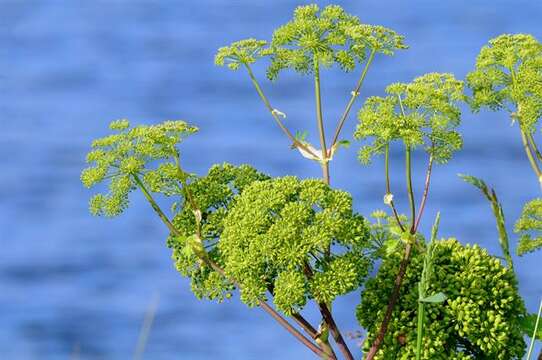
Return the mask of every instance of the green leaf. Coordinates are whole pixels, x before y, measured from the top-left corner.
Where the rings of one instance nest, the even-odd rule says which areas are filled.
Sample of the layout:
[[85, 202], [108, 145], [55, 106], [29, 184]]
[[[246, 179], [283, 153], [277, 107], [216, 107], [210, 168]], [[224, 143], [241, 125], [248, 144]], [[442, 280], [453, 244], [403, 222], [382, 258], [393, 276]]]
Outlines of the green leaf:
[[419, 300], [420, 302], [431, 303], [440, 303], [444, 302], [447, 298], [445, 294], [441, 292], [432, 295]]
[[336, 143], [340, 146], [344, 147], [345, 148], [349, 148], [351, 144], [351, 142], [347, 140], [341, 140]]
[[470, 175], [458, 174], [463, 180], [473, 185], [482, 191], [483, 195], [490, 201], [493, 213], [496, 220], [497, 227], [499, 234], [499, 241], [504, 257], [508, 264], [509, 268], [513, 270], [513, 262], [510, 251], [509, 240], [505, 220], [503, 208], [497, 197], [495, 190], [489, 187], [483, 180]]
[[465, 181], [473, 185], [482, 191], [486, 197], [489, 197], [488, 187], [484, 181], [476, 177], [470, 175], [462, 174], [458, 174], [459, 177]]
[[[532, 337], [535, 328], [537, 317], [537, 315], [533, 313], [534, 314], [529, 314], [525, 317], [521, 317], [519, 321], [521, 328], [525, 335], [529, 337]], [[536, 339], [538, 340], [542, 340], [542, 326], [539, 324], [536, 335]]]

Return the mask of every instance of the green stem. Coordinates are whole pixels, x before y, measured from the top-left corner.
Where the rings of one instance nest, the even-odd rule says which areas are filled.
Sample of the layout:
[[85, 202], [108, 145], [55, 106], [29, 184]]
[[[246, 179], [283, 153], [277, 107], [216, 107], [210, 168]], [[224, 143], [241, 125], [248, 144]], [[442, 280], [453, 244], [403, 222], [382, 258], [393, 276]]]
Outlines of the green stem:
[[158, 205], [137, 174], [133, 174], [134, 181], [135, 181], [143, 193], [145, 197], [159, 217], [166, 226], [171, 233], [177, 236], [180, 235], [179, 231], [175, 228], [173, 224], [168, 218]]
[[530, 360], [534, 347], [534, 344], [536, 340], [536, 337], [540, 320], [542, 313], [542, 300], [541, 300], [535, 325], [532, 337], [531, 336], [531, 341], [528, 352], [527, 356], [527, 360]]
[[412, 184], [411, 158], [411, 147], [407, 144], [405, 153], [406, 171], [406, 178], [408, 194], [410, 207], [411, 217], [411, 233], [414, 233], [416, 229], [415, 230], [416, 216], [415, 209], [414, 196]]
[[335, 146], [338, 140], [341, 131], [352, 107], [356, 99], [359, 95], [359, 93], [370, 66], [374, 58], [376, 51], [373, 49], [370, 54], [362, 73], [358, 81], [354, 90], [352, 91], [350, 100], [349, 100], [336, 128], [335, 133], [333, 139], [331, 143], [331, 149]]
[[534, 156], [533, 155], [532, 150], [530, 146], [528, 138], [526, 133], [522, 127], [521, 122], [520, 122], [519, 126], [523, 145], [524, 149], [529, 160], [531, 166], [537, 177], [539, 182], [542, 184], [542, 172], [539, 167]]
[[[424, 309], [424, 303], [420, 301], [418, 301], [417, 328], [417, 332], [416, 353], [416, 360], [420, 360], [421, 358], [421, 352], [423, 335], [423, 331]], [[420, 282], [418, 285], [421, 286]]]
[[423, 194], [415, 224], [413, 230], [413, 234], [417, 231], [421, 219], [423, 214], [427, 198], [430, 184], [431, 175], [432, 173], [433, 155], [431, 154], [429, 158], [429, 160], [427, 168], [425, 181]]
[[[389, 143], [386, 143], [385, 150], [385, 166], [386, 188], [386, 194], [392, 194], [391, 189], [390, 181], [389, 168]], [[397, 223], [403, 233], [405, 231], [404, 227], [400, 219], [392, 198], [389, 203], [389, 205], [391, 208]]]
[[385, 314], [378, 333], [370, 348], [365, 360], [373, 360], [377, 353], [383, 341], [389, 325], [392, 316], [393, 310], [399, 298], [401, 286], [410, 260], [412, 248], [412, 244], [408, 242], [405, 247], [404, 255], [399, 267], [399, 270], [396, 277], [393, 290], [388, 302]]
[[314, 66], [314, 88], [316, 104], [316, 109], [317, 123], [321, 148], [322, 156], [322, 169], [324, 182], [329, 185], [330, 184], [329, 171], [328, 155], [325, 137], [324, 121], [323, 120], [322, 105], [320, 83], [320, 79], [319, 60], [315, 55], [313, 60]]
[[259, 96], [277, 124], [293, 144], [294, 146], [302, 149], [313, 156], [317, 158], [317, 154], [316, 154], [306, 146], [295, 138], [295, 137], [283, 123], [280, 118], [276, 111], [272, 106], [269, 100], [264, 93], [249, 65], [245, 64], [247, 70], [250, 78]]
[[[323, 325], [327, 327], [332, 334], [336, 344], [343, 355], [347, 360], [354, 360], [353, 356], [344, 340], [338, 327], [327, 304], [325, 303], [317, 303], [323, 320]], [[310, 281], [314, 274], [312, 269], [309, 264], [305, 261], [304, 268], [304, 272], [306, 276]], [[325, 341], [329, 344], [326, 338]]]
[[491, 189], [491, 193], [488, 193], [495, 219], [496, 219], [498, 232], [499, 232], [500, 242], [504, 257], [507, 263], [510, 270], [515, 273], [512, 256], [510, 252], [508, 234], [505, 225], [504, 211], [497, 197], [497, 195], [494, 189]]
[[542, 154], [539, 150], [537, 146], [533, 136], [531, 132], [527, 133], [528, 139], [529, 142], [536, 155], [537, 159], [540, 161], [542, 161]]

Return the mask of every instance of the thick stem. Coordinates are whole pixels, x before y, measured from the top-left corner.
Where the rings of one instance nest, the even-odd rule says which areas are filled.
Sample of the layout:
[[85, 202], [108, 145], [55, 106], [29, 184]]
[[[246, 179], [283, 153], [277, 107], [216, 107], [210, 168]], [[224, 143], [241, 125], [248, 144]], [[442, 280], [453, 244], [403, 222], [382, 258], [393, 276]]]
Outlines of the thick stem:
[[[317, 355], [321, 357], [324, 354], [321, 348], [315, 345], [312, 341], [308, 339], [277, 312], [264, 301], [262, 300], [258, 300], [259, 306], [269, 314], [282, 326], [302, 343]], [[133, 173], [133, 178], [154, 210], [158, 215], [164, 224], [167, 226], [171, 233], [177, 236], [181, 235], [161, 209], [143, 183], [137, 175]], [[237, 286], [238, 288], [240, 287], [236, 280], [227, 277], [223, 269], [211, 259], [208, 257], [202, 257], [201, 259], [204, 263]]]
[[424, 210], [428, 194], [430, 183], [431, 175], [432, 173], [433, 155], [430, 155], [428, 164], [427, 168], [425, 181], [423, 194], [415, 224], [413, 230], [414, 234], [417, 230], [419, 226]]
[[317, 126], [318, 126], [319, 135], [322, 157], [322, 170], [324, 182], [329, 185], [330, 181], [329, 174], [329, 166], [328, 159], [329, 155], [327, 149], [325, 135], [324, 123], [322, 109], [322, 104], [320, 84], [320, 78], [319, 61], [316, 55], [313, 60], [314, 64], [314, 87], [316, 107]]
[[318, 356], [323, 358], [325, 355], [321, 348], [317, 346], [311, 341], [308, 339], [290, 324], [277, 312], [270, 306], [264, 301], [258, 300], [260, 306], [267, 312], [282, 326], [302, 343]]
[[[339, 349], [346, 359], [350, 360], [354, 359], [352, 354], [349, 349], [331, 313], [327, 304], [319, 302], [318, 305], [320, 312], [322, 316], [323, 320], [332, 334], [335, 341]], [[305, 262], [304, 268], [304, 272], [308, 279], [313, 278], [313, 271], [309, 264]]]
[[367, 355], [366, 360], [372, 360], [377, 353], [383, 341], [389, 325], [394, 307], [398, 300], [400, 292], [401, 285], [407, 268], [409, 263], [411, 254], [412, 246], [409, 242], [408, 244], [407, 242], [404, 256], [400, 264], [400, 268], [395, 280], [394, 288], [390, 297], [384, 317], [379, 331]]
[[345, 109], [338, 123], [333, 139], [331, 143], [331, 149], [335, 146], [337, 142], [344, 124], [348, 117], [350, 111], [356, 99], [359, 95], [359, 93], [370, 66], [374, 58], [376, 51], [372, 50], [367, 61], [361, 76], [358, 81], [354, 90], [352, 91], [350, 100], [347, 104]]
[[346, 359], [351, 360], [355, 360], [347, 345], [336, 323], [335, 322], [329, 309], [325, 303], [320, 303], [319, 307], [322, 314], [326, 323], [327, 323], [335, 341], [339, 349]]
[[[389, 143], [387, 143], [385, 149], [385, 166], [386, 188], [386, 194], [392, 194], [391, 189], [390, 181], [389, 168]], [[405, 231], [404, 227], [400, 220], [398, 213], [394, 204], [394, 203], [393, 199], [390, 199], [389, 204], [391, 208], [398, 225], [403, 232]]]
[[264, 93], [249, 65], [245, 64], [247, 70], [250, 78], [259, 96], [277, 124], [293, 144], [296, 147], [302, 149], [311, 155], [317, 158], [317, 155], [309, 148], [305, 145], [299, 141], [294, 136], [283, 123], [277, 113], [276, 109], [273, 108], [269, 100]]
[[411, 216], [411, 233], [413, 234], [415, 231], [416, 214], [415, 209], [414, 195], [413, 191], [412, 182], [411, 159], [411, 148], [408, 144], [406, 147], [406, 154], [405, 158], [406, 166], [406, 176], [407, 188], [409, 200]]
[[329, 163], [330, 162], [326, 161], [322, 163], [321, 162], [322, 173], [322, 177], [324, 182], [328, 185], [330, 185], [329, 165]]

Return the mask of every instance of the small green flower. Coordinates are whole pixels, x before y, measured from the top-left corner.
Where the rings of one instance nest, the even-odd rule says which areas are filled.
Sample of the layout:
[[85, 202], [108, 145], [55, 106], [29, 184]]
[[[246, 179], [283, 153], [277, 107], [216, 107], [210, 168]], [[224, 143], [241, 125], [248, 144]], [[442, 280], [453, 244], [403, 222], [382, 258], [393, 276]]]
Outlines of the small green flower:
[[[432, 256], [432, 271], [431, 280], [426, 293], [445, 293], [448, 299], [442, 304], [425, 304], [425, 315], [430, 320], [425, 323], [424, 338], [421, 359], [494, 359], [498, 360], [521, 359], [525, 351], [525, 344], [519, 319], [525, 314], [525, 307], [519, 294], [514, 274], [479, 246], [464, 246], [454, 239], [436, 241]], [[409, 360], [415, 358], [418, 298], [418, 286], [422, 273], [425, 256], [423, 248], [415, 247], [413, 255], [401, 287], [401, 295], [393, 311], [391, 320], [381, 348], [374, 359], [388, 359], [387, 355], [394, 354], [394, 359]], [[364, 348], [369, 347], [379, 329], [402, 257], [401, 252], [395, 252], [383, 260], [376, 277], [367, 281], [357, 312], [358, 321], [368, 332]]]
[[407, 49], [402, 36], [387, 28], [363, 24], [354, 16], [347, 13], [338, 5], [329, 5], [321, 10], [316, 4], [296, 7], [293, 19], [275, 31], [270, 42], [251, 38], [235, 42], [219, 49], [215, 57], [215, 64], [221, 66], [227, 65], [231, 70], [236, 70], [242, 65], [248, 66], [261, 57], [270, 57], [271, 62], [267, 70], [267, 77], [272, 80], [276, 79], [281, 71], [288, 68], [303, 74], [312, 73], [315, 60], [327, 67], [337, 64], [341, 69], [347, 72], [354, 70], [357, 64], [364, 62], [371, 52], [392, 55], [396, 49]]
[[462, 139], [460, 133], [455, 129], [459, 126], [461, 113], [457, 103], [464, 99], [462, 82], [456, 79], [450, 74], [430, 73], [417, 78], [411, 83], [396, 83], [387, 87], [386, 91], [389, 95], [385, 97], [369, 97], [358, 114], [359, 122], [354, 135], [357, 140], [373, 139], [372, 143], [363, 146], [359, 153], [359, 160], [364, 164], [369, 163], [374, 155], [383, 153], [386, 145], [395, 140], [400, 140], [407, 146], [414, 148], [423, 146], [425, 151], [433, 156], [434, 160], [439, 163], [445, 163], [452, 157], [453, 153], [462, 147]]
[[514, 231], [520, 234], [519, 244], [517, 250], [518, 255], [522, 255], [526, 253], [534, 251], [542, 247], [542, 199], [538, 198], [527, 203], [523, 209], [522, 213], [515, 225]]
[[478, 111], [484, 107], [494, 110], [505, 109], [520, 120], [522, 128], [531, 133], [542, 114], [542, 44], [531, 35], [523, 34], [505, 34], [492, 39], [481, 50], [477, 58], [475, 70], [468, 74], [466, 80], [468, 86], [472, 91], [472, 97], [468, 100], [473, 111]]
[[215, 64], [221, 66], [227, 65], [232, 70], [237, 70], [241, 64], [248, 65], [254, 63], [257, 58], [267, 55], [263, 48], [267, 45], [267, 42], [262, 40], [257, 40], [252, 38], [235, 42], [228, 46], [222, 47], [219, 49], [215, 57]]
[[298, 7], [294, 12], [293, 20], [280, 27], [274, 32], [270, 47], [271, 63], [267, 71], [268, 79], [275, 80], [283, 69], [289, 68], [304, 74], [313, 72], [315, 60], [328, 67], [335, 63], [345, 71], [352, 71], [358, 63], [363, 63], [371, 51], [392, 55], [395, 49], [405, 49], [402, 36], [389, 29], [379, 26], [363, 25], [358, 18], [345, 12], [340, 6], [330, 5], [321, 10], [316, 4]]
[[[263, 181], [256, 181], [246, 188], [236, 200], [224, 220], [224, 229], [218, 247], [224, 258], [224, 268], [227, 274], [240, 282], [241, 298], [249, 307], [257, 305], [258, 299], [265, 298], [268, 290], [273, 289], [275, 304], [284, 312], [300, 311], [309, 298], [322, 302], [331, 302], [338, 296], [357, 289], [362, 283], [368, 272], [371, 262], [365, 254], [369, 240], [368, 231], [364, 218], [353, 212], [351, 196], [345, 192], [332, 189], [319, 180], [299, 180], [293, 176]], [[331, 246], [333, 251], [327, 254]]]
[[[147, 167], [157, 160], [164, 160], [173, 162], [178, 153], [176, 146], [187, 136], [197, 131], [197, 128], [189, 125], [183, 121], [167, 121], [157, 125], [130, 127], [128, 120], [118, 120], [112, 122], [109, 127], [117, 133], [93, 141], [91, 150], [87, 156], [87, 162], [92, 165], [81, 172], [81, 181], [85, 187], [90, 188], [104, 181], [109, 180], [109, 192], [96, 195], [90, 201], [90, 212], [95, 215], [116, 216], [122, 213], [128, 206], [128, 195], [137, 186], [135, 177], [141, 175], [143, 179], [152, 179], [151, 174], [155, 171], [161, 172], [162, 164], [156, 171]], [[160, 192], [162, 189], [151, 183], [153, 190]], [[178, 180], [169, 173], [170, 182]]]

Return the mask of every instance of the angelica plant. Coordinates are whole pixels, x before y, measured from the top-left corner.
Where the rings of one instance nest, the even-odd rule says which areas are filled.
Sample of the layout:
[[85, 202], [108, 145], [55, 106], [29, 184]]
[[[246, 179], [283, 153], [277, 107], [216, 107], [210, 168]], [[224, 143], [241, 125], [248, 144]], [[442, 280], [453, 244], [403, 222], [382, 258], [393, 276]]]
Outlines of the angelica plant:
[[[218, 49], [214, 63], [245, 72], [273, 119], [302, 156], [321, 164], [322, 179], [305, 179], [292, 176], [273, 178], [247, 165], [216, 164], [204, 175], [193, 174], [185, 169], [180, 146], [199, 129], [181, 120], [131, 127], [127, 119], [111, 122], [112, 134], [94, 141], [80, 180], [89, 188], [100, 186], [102, 190], [91, 197], [90, 210], [93, 215], [112, 217], [122, 214], [129, 206], [131, 192], [139, 190], [168, 231], [167, 246], [171, 249], [174, 266], [182, 276], [189, 278], [191, 290], [197, 298], [223, 302], [238, 294], [245, 305], [262, 309], [320, 359], [355, 359], [333, 315], [333, 305], [338, 297], [359, 290], [362, 300], [356, 311], [358, 322], [368, 331], [363, 346], [366, 359], [520, 359], [526, 349], [522, 336], [527, 332], [537, 339], [540, 316], [528, 315], [517, 290], [502, 207], [494, 191], [479, 179], [467, 177], [491, 202], [497, 221], [501, 245], [509, 267], [480, 247], [460, 244], [456, 239], [436, 240], [438, 216], [428, 245], [419, 230], [428, 196], [434, 164], [446, 164], [462, 146], [462, 135], [458, 132], [461, 116], [459, 105], [465, 98], [462, 81], [447, 73], [428, 73], [408, 83], [391, 83], [383, 97], [369, 97], [358, 114], [359, 122], [353, 137], [363, 142], [359, 154], [360, 163], [367, 164], [376, 156], [384, 155], [384, 202], [392, 212], [374, 211], [368, 218], [355, 211], [353, 195], [330, 186], [330, 163], [343, 141], [340, 136], [374, 59], [378, 54], [389, 55], [405, 47], [402, 36], [384, 27], [364, 24], [338, 6], [298, 6], [291, 20], [277, 29], [269, 40], [246, 39]], [[466, 79], [473, 92], [468, 101], [475, 112], [482, 107], [510, 110], [512, 119], [518, 122], [527, 155], [537, 175], [541, 158], [532, 135], [542, 112], [542, 46], [529, 35], [504, 35], [492, 41], [479, 55], [476, 70]], [[252, 68], [254, 62], [267, 60], [267, 79], [276, 82], [287, 69], [313, 78], [316, 127], [320, 146], [307, 142], [307, 133], [293, 132], [284, 124], [286, 114], [272, 105]], [[347, 73], [362, 68], [330, 139], [326, 135], [321, 87], [323, 70], [336, 67]], [[541, 248], [542, 200], [537, 199], [527, 204], [514, 229], [521, 235], [519, 254]], [[401, 214], [391, 188], [390, 152], [400, 148], [404, 155], [408, 216]], [[427, 166], [421, 197], [415, 198], [412, 176], [413, 151], [424, 152]], [[319, 311], [318, 326], [303, 314], [311, 307]]]

